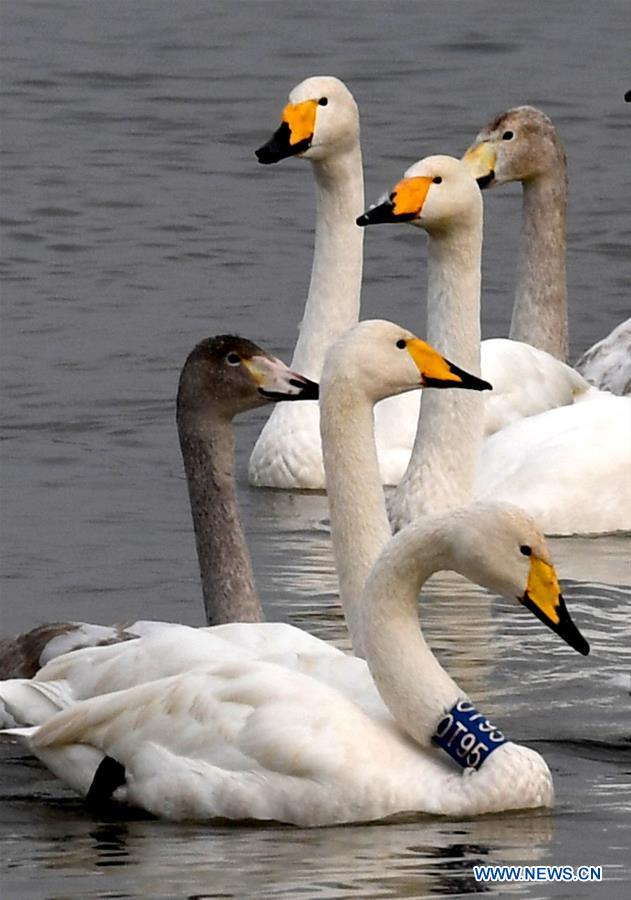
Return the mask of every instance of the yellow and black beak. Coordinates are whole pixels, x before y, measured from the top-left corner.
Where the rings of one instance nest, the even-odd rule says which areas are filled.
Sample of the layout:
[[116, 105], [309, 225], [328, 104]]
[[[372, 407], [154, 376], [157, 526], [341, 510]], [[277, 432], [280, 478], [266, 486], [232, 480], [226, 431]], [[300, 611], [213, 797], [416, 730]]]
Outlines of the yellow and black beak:
[[563, 598], [555, 571], [553, 566], [532, 555], [530, 566], [527, 588], [524, 594], [519, 600], [527, 608], [541, 621], [557, 634], [569, 645], [583, 655], [588, 655], [590, 650], [589, 644], [580, 632], [570, 617]]
[[263, 164], [272, 164], [290, 156], [299, 155], [309, 149], [313, 138], [318, 101], [314, 99], [295, 104], [289, 103], [283, 111], [281, 124], [270, 140], [255, 151], [258, 161]]
[[488, 140], [478, 142], [470, 147], [463, 156], [462, 160], [468, 167], [479, 186], [481, 190], [492, 185], [495, 179], [495, 170], [497, 159], [497, 155], [495, 142]]
[[406, 340], [405, 347], [414, 361], [420, 373], [420, 386], [430, 388], [459, 388], [479, 391], [492, 389], [491, 384], [461, 369], [446, 359], [429, 344], [417, 338]]
[[412, 221], [420, 217], [425, 200], [433, 179], [426, 176], [419, 176], [404, 179], [397, 184], [387, 200], [369, 209], [355, 220], [357, 225], [362, 226], [385, 223], [395, 223]]

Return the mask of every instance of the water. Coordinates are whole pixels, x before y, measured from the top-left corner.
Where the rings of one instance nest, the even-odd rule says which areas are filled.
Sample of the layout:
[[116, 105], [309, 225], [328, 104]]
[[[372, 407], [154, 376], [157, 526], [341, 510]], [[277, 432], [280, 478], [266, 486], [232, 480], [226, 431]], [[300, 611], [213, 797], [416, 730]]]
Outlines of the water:
[[[50, 619], [121, 621], [148, 616], [199, 624], [202, 618], [193, 542], [173, 420], [173, 404], [178, 368], [197, 339], [220, 331], [239, 330], [289, 359], [301, 313], [311, 261], [314, 206], [309, 166], [296, 160], [267, 169], [257, 165], [251, 151], [272, 133], [290, 87], [308, 74], [331, 73], [346, 79], [360, 104], [368, 199], [375, 199], [415, 159], [433, 152], [461, 153], [488, 118], [516, 102], [540, 104], [555, 120], [566, 144], [570, 163], [569, 266], [573, 358], [629, 313], [624, 267], [629, 241], [629, 114], [625, 3], [369, 3], [19, 2], [2, 3], [2, 213], [3, 287], [2, 634], [9, 634]], [[518, 610], [445, 576], [434, 582], [423, 610], [428, 637], [452, 673], [512, 737], [533, 744], [550, 762], [557, 790], [556, 810], [449, 823], [430, 820], [309, 832], [286, 828], [179, 826], [139, 819], [99, 819], [13, 746], [0, 747], [4, 850], [3, 895], [12, 898], [105, 897], [417, 897], [476, 893], [530, 897], [622, 897], [630, 877], [629, 699], [620, 681], [630, 663], [628, 538], [553, 540], [553, 551], [573, 613], [594, 647], [585, 661]], [[239, 422], [240, 493], [260, 591], [271, 618], [285, 618], [345, 647], [322, 497], [254, 491], [245, 485], [245, 462], [266, 413], [260, 412]], [[421, 329], [424, 249], [417, 233], [388, 229], [367, 234], [363, 311]], [[484, 336], [508, 332], [520, 204], [517, 187], [486, 194]], [[604, 864], [603, 885], [478, 885], [470, 866], [483, 862]]]

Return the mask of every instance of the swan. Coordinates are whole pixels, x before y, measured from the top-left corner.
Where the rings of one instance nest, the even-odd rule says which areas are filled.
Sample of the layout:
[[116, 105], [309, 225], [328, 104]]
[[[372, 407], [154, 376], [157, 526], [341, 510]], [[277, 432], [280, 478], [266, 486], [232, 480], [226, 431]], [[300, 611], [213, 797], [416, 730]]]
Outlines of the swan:
[[[483, 440], [481, 396], [474, 396], [464, 405], [460, 396], [432, 396], [422, 403], [415, 446], [408, 470], [391, 498], [391, 519], [397, 528], [421, 515], [468, 502], [472, 497], [510, 501], [530, 512], [547, 534], [599, 533], [631, 529], [631, 399], [596, 392], [593, 399], [519, 419]], [[471, 372], [479, 371], [480, 333], [480, 272], [482, 233], [482, 198], [467, 164], [449, 157], [433, 156], [412, 165], [386, 201], [368, 211], [358, 220], [362, 225], [403, 220], [426, 230], [429, 237], [427, 338], [448, 357], [457, 343], [459, 360]], [[508, 349], [528, 346], [507, 340]]]
[[[34, 678], [0, 681], [0, 699], [7, 723], [37, 724], [78, 700], [177, 673], [213, 660], [244, 658], [284, 659], [287, 666], [299, 666], [315, 654], [329, 667], [330, 646], [284, 623], [263, 623], [239, 515], [233, 474], [234, 440], [230, 419], [238, 412], [265, 402], [259, 392], [265, 389], [265, 399], [280, 399], [284, 392], [314, 396], [315, 386], [274, 360], [267, 364], [277, 370], [277, 387], [251, 379], [252, 362], [236, 347], [236, 337], [210, 357], [204, 344], [188, 358], [181, 375], [177, 407], [178, 430], [188, 480], [202, 580], [207, 621], [227, 623], [203, 630], [165, 623], [135, 623], [131, 631], [140, 638], [117, 645], [82, 648], [51, 660]], [[335, 406], [344, 407], [352, 395], [355, 404], [364, 411], [362, 423], [371, 442], [372, 410], [378, 389], [385, 396], [426, 386], [483, 390], [491, 386], [457, 368], [409, 332], [392, 323], [376, 320], [357, 324], [340, 342], [336, 379], [340, 386], [331, 392], [331, 419], [335, 418]], [[361, 652], [359, 600], [369, 570], [389, 535], [380, 486], [372, 500], [373, 521], [363, 509], [361, 530], [341, 536], [347, 565], [340, 565], [340, 597], [355, 652]], [[330, 438], [340, 446], [349, 444], [350, 415], [347, 422], [336, 420], [336, 434]], [[362, 442], [349, 447], [351, 457], [365, 452]], [[255, 351], [256, 371], [262, 372], [262, 351]]]
[[[515, 181], [521, 182], [523, 190], [522, 244], [520, 250], [516, 291], [510, 333], [511, 338], [529, 343], [566, 362], [569, 348], [566, 274], [566, 213], [568, 192], [565, 151], [553, 122], [542, 111], [530, 106], [520, 106], [508, 110], [486, 125], [463, 157], [483, 189]], [[589, 383], [616, 394], [631, 395], [631, 317], [582, 355], [575, 367]]]
[[[353, 96], [340, 80], [327, 76], [307, 78], [292, 90], [278, 130], [256, 153], [260, 163], [271, 164], [291, 156], [303, 156], [312, 163], [317, 190], [317, 216], [314, 258], [308, 297], [292, 364], [310, 377], [319, 378], [327, 347], [359, 318], [363, 249], [363, 231], [355, 226], [355, 215], [363, 209], [363, 182], [358, 110]], [[484, 398], [484, 434], [489, 434], [524, 416], [569, 403], [590, 389], [588, 384], [577, 372], [533, 348], [524, 346], [519, 354], [500, 341], [484, 342], [483, 376], [495, 386], [492, 394]], [[252, 485], [291, 489], [300, 488], [323, 489], [325, 484], [318, 428], [319, 411], [315, 404], [279, 405], [266, 423], [252, 452], [248, 475]], [[417, 392], [381, 401], [375, 412], [376, 441], [382, 483], [398, 485], [407, 467], [414, 442], [421, 395]]]
[[[294, 371], [249, 340], [231, 335], [220, 335], [200, 342], [189, 355], [181, 372], [177, 401], [177, 423], [181, 449], [186, 473], [199, 561], [206, 620], [209, 625], [235, 621], [259, 622], [263, 616], [240, 518], [234, 475], [234, 446], [233, 417], [247, 410], [281, 400], [312, 400], [318, 396], [318, 385]], [[4, 678], [20, 675], [30, 677], [53, 658], [80, 647], [117, 642], [175, 626], [158, 622], [136, 622], [126, 625], [103, 626], [86, 623], [56, 623], [40, 626], [18, 637], [0, 641], [0, 675]]]
[[305, 671], [291, 671], [270, 661], [236, 658], [80, 702], [36, 728], [13, 730], [51, 771], [95, 806], [112, 798], [170, 820], [273, 820], [305, 827], [379, 820], [401, 813], [425, 813], [458, 817], [554, 805], [552, 776], [543, 758], [532, 749], [508, 740], [474, 705], [440, 665], [423, 639], [417, 616], [417, 591], [432, 573], [450, 568], [491, 590], [519, 600], [584, 654], [589, 648], [567, 613], [543, 536], [523, 511], [496, 504], [477, 504], [414, 522], [388, 542], [368, 579], [363, 598], [363, 621], [368, 664], [351, 657], [356, 673], [347, 671], [348, 657], [335, 650], [343, 671], [358, 684], [327, 682]]
[[[317, 211], [314, 256], [307, 301], [291, 365], [315, 380], [319, 380], [326, 352], [333, 342], [358, 321], [363, 261], [363, 232], [354, 222], [364, 207], [364, 192], [358, 109], [352, 94], [343, 82], [332, 76], [314, 76], [306, 79], [293, 88], [282, 114], [282, 124], [270, 140], [256, 151], [259, 162], [267, 165], [292, 156], [299, 156], [311, 162], [316, 184]], [[319, 407], [314, 404], [278, 405], [266, 423], [252, 451], [249, 466], [249, 481], [254, 486], [288, 489], [324, 489], [325, 483], [319, 432]], [[377, 444], [382, 483], [392, 485], [398, 483], [407, 465], [413, 444], [420, 397], [415, 393], [385, 400], [376, 411]]]
[[[300, 667], [266, 659], [224, 659], [162, 679], [79, 702], [39, 726], [7, 732], [19, 738], [60, 778], [95, 805], [112, 798], [173, 820], [218, 818], [275, 820], [307, 827], [384, 819], [403, 811], [460, 816], [552, 805], [554, 796], [550, 771], [538, 753], [509, 741], [481, 715], [439, 664], [424, 641], [417, 618], [416, 598], [425, 580], [434, 572], [451, 568], [487, 588], [519, 601], [581, 654], [590, 648], [568, 615], [543, 536], [525, 512], [506, 505], [482, 503], [421, 519], [390, 540], [378, 469], [371, 408], [386, 392], [419, 386], [466, 385], [469, 376], [390, 323], [365, 322], [331, 349], [322, 377], [322, 435], [327, 478], [339, 484], [343, 496], [330, 489], [332, 533], [341, 550], [354, 548], [358, 566], [365, 567], [372, 552], [380, 553], [349, 623], [359, 626], [368, 663], [327, 646], [327, 659], [303, 652]], [[391, 369], [382, 367], [386, 356], [372, 338], [389, 325]], [[368, 520], [378, 515], [373, 527], [387, 542], [358, 548], [373, 539]], [[234, 626], [251, 632], [263, 627], [253, 623]]]

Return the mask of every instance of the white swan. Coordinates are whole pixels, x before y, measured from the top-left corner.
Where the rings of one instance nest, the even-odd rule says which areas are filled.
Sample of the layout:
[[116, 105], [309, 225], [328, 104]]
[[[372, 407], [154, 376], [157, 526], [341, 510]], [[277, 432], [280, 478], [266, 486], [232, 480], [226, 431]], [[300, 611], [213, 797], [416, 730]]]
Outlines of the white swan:
[[[316, 185], [317, 209], [314, 255], [308, 296], [291, 365], [314, 380], [319, 380], [326, 352], [335, 340], [358, 321], [363, 261], [363, 232], [354, 222], [365, 206], [358, 109], [352, 94], [339, 79], [328, 76], [315, 76], [304, 80], [291, 91], [288, 104], [283, 111], [281, 126], [269, 141], [257, 151], [258, 160], [266, 165], [291, 156], [299, 156], [311, 161]], [[324, 489], [325, 485], [319, 430], [319, 412], [317, 404], [302, 404], [300, 411], [292, 405], [279, 405], [267, 421], [254, 447], [249, 463], [249, 480], [252, 485], [288, 489]], [[418, 395], [410, 395], [386, 400], [376, 412], [376, 434], [382, 483], [397, 484], [407, 465], [413, 444], [419, 404]]]
[[[416, 597], [423, 582], [433, 572], [450, 567], [494, 591], [519, 600], [582, 654], [590, 649], [568, 616], [542, 534], [523, 511], [504, 506], [480, 504], [417, 522], [388, 543], [366, 584], [361, 610], [357, 598], [350, 622], [359, 625], [378, 693], [363, 661], [326, 647], [327, 658], [303, 652], [298, 666], [243, 657], [238, 647], [232, 659], [75, 704], [40, 727], [13, 731], [61, 778], [94, 804], [113, 797], [169, 819], [263, 819], [312, 826], [382, 819], [399, 812], [469, 815], [553, 804], [552, 778], [543, 758], [530, 749], [509, 742], [479, 714], [439, 664], [423, 640], [416, 616]], [[426, 371], [425, 385], [469, 379], [403, 330], [390, 326], [392, 370], [382, 368], [386, 355], [375, 351], [374, 337], [387, 323], [362, 324], [331, 351], [322, 380], [324, 458], [329, 480], [341, 463], [346, 472], [334, 473], [344, 495], [330, 509], [335, 541], [354, 550], [360, 568], [378, 547], [367, 524], [370, 518], [384, 538], [388, 530], [377, 466], [371, 409], [386, 391], [411, 389], [419, 381], [418, 364]], [[437, 736], [460, 766], [468, 766], [467, 777], [432, 744]], [[245, 624], [233, 627], [256, 634], [263, 625]]]
[[[483, 189], [519, 180], [523, 188], [522, 240], [519, 257], [517, 282], [510, 334], [511, 338], [529, 343], [563, 360], [567, 359], [569, 345], [566, 274], [566, 228], [567, 186], [566, 157], [561, 140], [551, 120], [542, 111], [530, 106], [520, 106], [503, 113], [485, 127], [463, 157]], [[631, 394], [631, 317], [587, 351], [575, 366], [588, 382], [619, 395]]]
[[[483, 441], [480, 396], [463, 405], [461, 396], [433, 396], [423, 401], [414, 451], [406, 474], [391, 499], [392, 517], [396, 528], [424, 514], [467, 502], [472, 496], [514, 502], [532, 514], [546, 532], [558, 534], [597, 533], [631, 529], [631, 399], [593, 392], [595, 398], [516, 421]], [[385, 203], [368, 211], [359, 222], [407, 221], [426, 230], [429, 236], [428, 300], [427, 338], [448, 356], [457, 343], [459, 358], [469, 371], [477, 371], [480, 342], [480, 273], [482, 230], [482, 200], [475, 181], [465, 163], [443, 156], [425, 158], [411, 167]], [[526, 346], [516, 342], [506, 341], [510, 353]]]
[[[313, 394], [314, 386], [275, 360], [268, 364], [276, 378], [274, 391], [269, 381], [251, 380], [252, 356], [258, 373], [263, 373], [263, 351], [243, 339], [216, 339], [210, 350], [205, 341], [189, 356], [181, 375], [178, 396], [178, 429], [188, 480], [204, 594], [207, 621], [231, 623], [205, 630], [164, 623], [134, 623], [133, 633], [141, 638], [112, 646], [86, 648], [50, 661], [33, 679], [14, 679], [0, 682], [0, 702], [4, 706], [6, 723], [36, 724], [77, 700], [184, 671], [207, 662], [227, 659], [284, 659], [287, 666], [300, 667], [304, 654], [324, 656], [326, 669], [331, 650], [327, 644], [285, 624], [242, 624], [262, 618], [248, 553], [240, 522], [233, 472], [234, 454], [231, 419], [238, 411], [262, 404], [260, 389], [266, 389], [266, 397], [279, 399], [281, 390]], [[349, 449], [349, 459], [369, 453], [356, 433], [354, 417], [359, 409], [368, 443], [372, 443], [372, 411], [376, 399], [423, 385], [485, 389], [489, 386], [445, 361], [431, 348], [400, 327], [388, 322], [374, 321], [355, 326], [341, 341], [334, 359], [339, 360], [330, 397], [331, 442]], [[359, 600], [369, 569], [390, 535], [384, 511], [381, 487], [371, 494], [363, 494], [361, 522], [350, 532], [333, 537], [343, 549], [344, 562], [340, 564], [340, 595], [355, 652], [361, 652]], [[361, 467], [344, 479], [347, 485], [343, 503], [359, 502], [354, 487]], [[340, 421], [339, 410], [346, 407], [352, 397], [355, 410]], [[337, 505], [332, 514], [334, 529], [338, 510]]]

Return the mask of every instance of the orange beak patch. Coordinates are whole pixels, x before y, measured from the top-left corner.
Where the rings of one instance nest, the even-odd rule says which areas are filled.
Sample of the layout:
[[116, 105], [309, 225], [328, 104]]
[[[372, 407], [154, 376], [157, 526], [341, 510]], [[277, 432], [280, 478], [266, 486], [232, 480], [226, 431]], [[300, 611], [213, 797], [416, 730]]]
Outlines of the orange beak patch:
[[282, 121], [289, 127], [290, 133], [289, 144], [293, 146], [303, 141], [307, 141], [311, 139], [314, 134], [316, 114], [318, 103], [317, 99], [310, 99], [297, 104], [287, 104], [284, 109], [282, 115]]
[[395, 216], [415, 217], [419, 215], [421, 211], [427, 195], [429, 188], [432, 183], [432, 178], [425, 176], [418, 176], [405, 179], [399, 182], [395, 187], [391, 195], [393, 206], [393, 212]]

